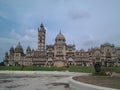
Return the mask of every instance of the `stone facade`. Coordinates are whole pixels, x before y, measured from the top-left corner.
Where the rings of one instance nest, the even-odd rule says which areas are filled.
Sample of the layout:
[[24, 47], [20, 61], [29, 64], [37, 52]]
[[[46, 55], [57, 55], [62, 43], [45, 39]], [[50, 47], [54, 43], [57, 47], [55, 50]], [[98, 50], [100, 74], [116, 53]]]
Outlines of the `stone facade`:
[[106, 43], [97, 48], [93, 48], [89, 49], [86, 51], [84, 49], [78, 50], [75, 49], [75, 45], [67, 44], [64, 36], [60, 31], [58, 34], [55, 39], [55, 43], [52, 45], [45, 45], [46, 33], [46, 31], [43, 24], [41, 24], [39, 29], [38, 27], [38, 50], [34, 51], [36, 50], [32, 49], [28, 46], [26, 50], [26, 54], [25, 55], [22, 47], [20, 43], [15, 47], [17, 48], [11, 47], [8, 54], [7, 52], [5, 55], [4, 64], [6, 65], [10, 65], [14, 66], [19, 65], [32, 66], [30, 65], [41, 66], [46, 66], [50, 67], [54, 66], [59, 67], [67, 66], [67, 67], [72, 65], [85, 66], [91, 66], [95, 63], [97, 62], [101, 62], [102, 65], [107, 66], [120, 66], [120, 47], [116, 47], [112, 44], [108, 43]]
[[45, 64], [47, 66], [62, 66], [75, 65], [74, 56], [75, 50], [75, 46], [73, 45], [68, 45], [66, 44], [66, 40], [63, 34], [61, 32], [56, 36], [54, 45], [48, 45], [46, 46], [46, 50], [47, 60]]

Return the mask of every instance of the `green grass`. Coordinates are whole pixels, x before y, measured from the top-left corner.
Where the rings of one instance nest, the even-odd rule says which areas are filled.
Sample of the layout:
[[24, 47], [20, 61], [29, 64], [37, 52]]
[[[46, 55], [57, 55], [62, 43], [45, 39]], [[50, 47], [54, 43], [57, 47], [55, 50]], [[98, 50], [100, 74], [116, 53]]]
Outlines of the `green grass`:
[[0, 70], [14, 70], [18, 71], [16, 70], [22, 71], [20, 70], [27, 71], [64, 71], [77, 72], [93, 72], [94, 70], [94, 68], [93, 67], [89, 67], [75, 66], [70, 66], [69, 68], [65, 67], [44, 67], [30, 66], [24, 66], [22, 70], [22, 66], [0, 66]]
[[13, 70], [14, 71], [21, 70], [22, 67], [20, 66], [0, 66], [0, 70]]
[[[0, 66], [0, 70], [4, 70], [19, 71], [63, 71], [78, 72], [82, 72], [91, 73], [95, 73], [94, 67], [92, 66], [88, 67], [78, 66], [70, 66], [69, 68], [65, 67], [44, 67], [30, 66], [24, 66], [22, 70], [22, 66]], [[116, 72], [120, 72], [120, 67], [102, 67], [102, 71], [101, 73], [102, 75], [104, 70], [104, 72], [107, 71]]]
[[103, 67], [104, 70], [107, 71], [120, 73], [120, 67]]
[[87, 67], [83, 66], [70, 66], [68, 69], [69, 71], [74, 72], [85, 72], [90, 73], [94, 72], [94, 67], [92, 66]]
[[65, 71], [67, 69], [64, 67], [44, 67], [30, 66], [23, 66], [25, 67], [19, 66], [0, 66], [0, 70], [15, 70], [18, 71], [16, 70], [21, 71], [23, 70], [24, 71]]
[[115, 72], [120, 73], [120, 67], [102, 67], [101, 70], [102, 71], [98, 73], [94, 72], [91, 74], [94, 76], [109, 76], [111, 75], [107, 75], [106, 72]]
[[106, 73], [105, 68], [102, 68], [100, 72], [93, 72], [92, 75], [95, 76], [108, 76]]

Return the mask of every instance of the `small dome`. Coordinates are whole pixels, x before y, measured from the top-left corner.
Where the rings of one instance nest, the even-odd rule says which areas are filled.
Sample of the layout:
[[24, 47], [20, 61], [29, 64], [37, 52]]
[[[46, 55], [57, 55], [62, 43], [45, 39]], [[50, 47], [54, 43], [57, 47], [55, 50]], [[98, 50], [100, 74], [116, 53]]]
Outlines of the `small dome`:
[[23, 49], [21, 45], [20, 46], [20, 42], [19, 42], [15, 49], [15, 52], [18, 53], [23, 53]]
[[13, 45], [10, 49], [11, 52], [14, 52], [14, 48]]
[[29, 45], [26, 50], [27, 52], [31, 52], [31, 49]]

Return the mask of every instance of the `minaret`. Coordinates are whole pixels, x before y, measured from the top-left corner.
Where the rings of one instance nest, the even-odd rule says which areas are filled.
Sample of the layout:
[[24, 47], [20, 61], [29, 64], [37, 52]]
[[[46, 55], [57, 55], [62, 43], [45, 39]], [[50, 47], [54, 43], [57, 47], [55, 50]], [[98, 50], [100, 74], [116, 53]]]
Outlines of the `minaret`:
[[39, 29], [38, 27], [38, 51], [45, 51], [45, 41], [46, 31], [43, 24], [41, 24]]

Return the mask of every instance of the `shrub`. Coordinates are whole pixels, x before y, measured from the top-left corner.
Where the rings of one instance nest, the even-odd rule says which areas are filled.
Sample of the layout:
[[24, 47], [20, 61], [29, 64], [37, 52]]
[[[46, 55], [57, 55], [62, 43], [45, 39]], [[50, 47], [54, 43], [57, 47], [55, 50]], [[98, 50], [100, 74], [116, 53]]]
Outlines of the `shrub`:
[[103, 67], [100, 72], [95, 72], [91, 74], [94, 76], [108, 76], [110, 75], [106, 74], [106, 71]]

